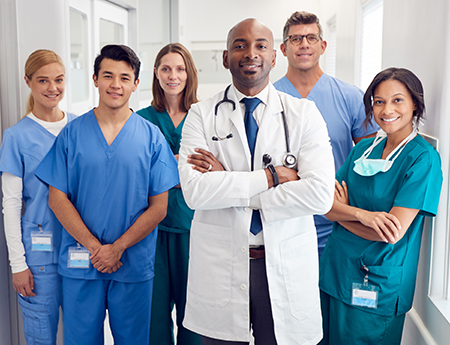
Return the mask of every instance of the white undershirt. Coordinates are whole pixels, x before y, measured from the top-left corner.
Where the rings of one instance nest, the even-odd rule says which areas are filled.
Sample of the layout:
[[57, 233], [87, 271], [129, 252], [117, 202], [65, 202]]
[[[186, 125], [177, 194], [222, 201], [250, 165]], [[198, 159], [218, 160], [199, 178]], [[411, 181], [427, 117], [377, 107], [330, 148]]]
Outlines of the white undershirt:
[[[22, 195], [23, 187], [22, 178], [18, 177], [7, 172], [3, 172], [1, 178], [2, 178], [3, 208], [5, 235], [8, 249], [9, 257], [12, 273], [16, 273], [24, 271], [28, 268], [25, 257], [25, 252], [22, 240], [21, 222], [22, 204]], [[55, 122], [47, 122], [40, 119], [31, 113], [26, 116], [37, 122], [56, 137], [62, 129], [67, 123], [67, 115], [65, 112], [62, 120]]]

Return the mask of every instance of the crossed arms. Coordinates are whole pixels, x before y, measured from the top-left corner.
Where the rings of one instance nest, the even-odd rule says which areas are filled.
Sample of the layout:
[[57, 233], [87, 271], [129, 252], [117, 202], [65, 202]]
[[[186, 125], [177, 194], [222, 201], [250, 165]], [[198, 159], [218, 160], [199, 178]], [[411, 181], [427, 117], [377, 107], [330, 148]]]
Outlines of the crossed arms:
[[393, 207], [389, 213], [383, 212], [372, 212], [349, 205], [348, 192], [348, 185], [343, 181], [342, 185], [337, 181], [335, 181], [335, 197], [332, 209], [325, 216], [332, 221], [336, 221], [352, 233], [362, 238], [373, 241], [381, 241], [393, 244], [400, 240], [404, 235], [419, 211], [420, 210], [401, 207]]

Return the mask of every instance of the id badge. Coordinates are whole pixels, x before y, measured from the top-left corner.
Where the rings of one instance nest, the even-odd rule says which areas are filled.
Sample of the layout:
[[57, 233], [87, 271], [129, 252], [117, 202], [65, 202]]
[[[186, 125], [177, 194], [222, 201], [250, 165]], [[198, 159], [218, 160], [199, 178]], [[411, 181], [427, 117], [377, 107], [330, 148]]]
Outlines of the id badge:
[[34, 231], [36, 232], [31, 232], [31, 250], [33, 251], [37, 251], [52, 252], [53, 250], [53, 236], [52, 232], [40, 231]]
[[80, 268], [84, 269], [89, 268], [90, 262], [90, 252], [85, 248], [79, 245], [80, 246], [74, 247], [69, 247], [68, 254], [68, 262], [67, 267], [70, 268]]
[[379, 288], [376, 286], [367, 284], [367, 283], [362, 284], [358, 283], [353, 283], [352, 294], [352, 305], [366, 307], [376, 309], [378, 300], [378, 294]]

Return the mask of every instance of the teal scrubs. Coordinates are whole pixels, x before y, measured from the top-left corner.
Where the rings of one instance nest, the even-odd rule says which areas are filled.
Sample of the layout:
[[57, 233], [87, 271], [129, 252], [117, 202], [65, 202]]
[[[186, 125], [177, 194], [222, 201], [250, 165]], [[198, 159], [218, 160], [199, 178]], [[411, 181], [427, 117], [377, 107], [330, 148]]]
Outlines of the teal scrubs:
[[[321, 259], [319, 283], [321, 291], [330, 297], [345, 304], [350, 308], [355, 308], [365, 312], [366, 319], [358, 319], [338, 330], [339, 326], [331, 323], [331, 329], [324, 329], [325, 339], [329, 332], [347, 332], [351, 338], [351, 327], [359, 328], [366, 327], [369, 335], [374, 332], [372, 317], [382, 316], [386, 317], [401, 316], [411, 309], [413, 300], [423, 225], [425, 216], [436, 216], [442, 182], [442, 174], [439, 153], [418, 134], [414, 139], [409, 142], [388, 171], [379, 173], [373, 176], [361, 176], [353, 171], [354, 163], [373, 142], [373, 138], [363, 140], [354, 148], [335, 178], [340, 182], [345, 181], [348, 186], [350, 205], [370, 211], [380, 211], [389, 212], [394, 206], [420, 210], [418, 214], [401, 240], [394, 244], [366, 240], [353, 234], [337, 223], [333, 222], [333, 229]], [[353, 283], [363, 283], [364, 275], [360, 268], [364, 265], [369, 268], [368, 283], [379, 288], [377, 309], [355, 306], [351, 304]], [[384, 148], [386, 138], [372, 150], [369, 158], [380, 159]], [[328, 319], [333, 320], [332, 309], [323, 310], [325, 325]], [[363, 344], [371, 344], [371, 336]], [[328, 344], [342, 344], [332, 341]]]
[[[342, 166], [353, 147], [353, 138], [363, 137], [374, 133], [379, 129], [374, 121], [366, 127], [362, 124], [366, 118], [363, 100], [363, 92], [355, 86], [323, 73], [306, 98], [315, 102], [327, 125], [328, 132], [333, 153], [335, 166], [335, 173]], [[313, 215], [317, 233], [318, 241], [319, 258], [322, 254], [329, 235], [332, 230], [332, 222], [327, 219], [324, 215]], [[285, 76], [273, 84], [276, 89], [284, 92], [301, 99], [303, 98], [295, 87], [288, 78]]]
[[[190, 228], [194, 212], [186, 205], [181, 188], [171, 188], [169, 194], [167, 214], [165, 218], [158, 226], [159, 230], [157, 242], [155, 262], [155, 273], [152, 304], [152, 316], [150, 326], [150, 344], [174, 344], [172, 313], [173, 306], [176, 305], [177, 345], [189, 345], [200, 344], [200, 336], [184, 328], [182, 324], [185, 309], [189, 250]], [[182, 129], [186, 116], [176, 128], [167, 111], [159, 113], [151, 106], [136, 112], [141, 116], [159, 127], [166, 139], [174, 155], [179, 153]]]

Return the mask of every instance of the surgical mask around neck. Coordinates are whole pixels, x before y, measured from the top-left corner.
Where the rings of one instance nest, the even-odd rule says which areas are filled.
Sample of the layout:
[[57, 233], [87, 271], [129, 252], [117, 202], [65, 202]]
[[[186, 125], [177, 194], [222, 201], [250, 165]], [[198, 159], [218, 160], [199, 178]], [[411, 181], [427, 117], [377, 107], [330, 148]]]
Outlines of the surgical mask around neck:
[[[407, 137], [384, 159], [369, 159], [367, 158], [375, 147], [386, 137], [386, 133], [382, 130], [378, 131], [377, 135], [372, 144], [363, 154], [360, 158], [354, 161], [354, 165], [353, 170], [358, 174], [362, 176], [372, 176], [380, 172], [387, 172], [392, 166], [395, 160], [400, 154], [408, 142], [412, 140], [417, 134], [417, 130], [414, 128], [411, 134]], [[392, 156], [394, 158], [391, 160]]]

